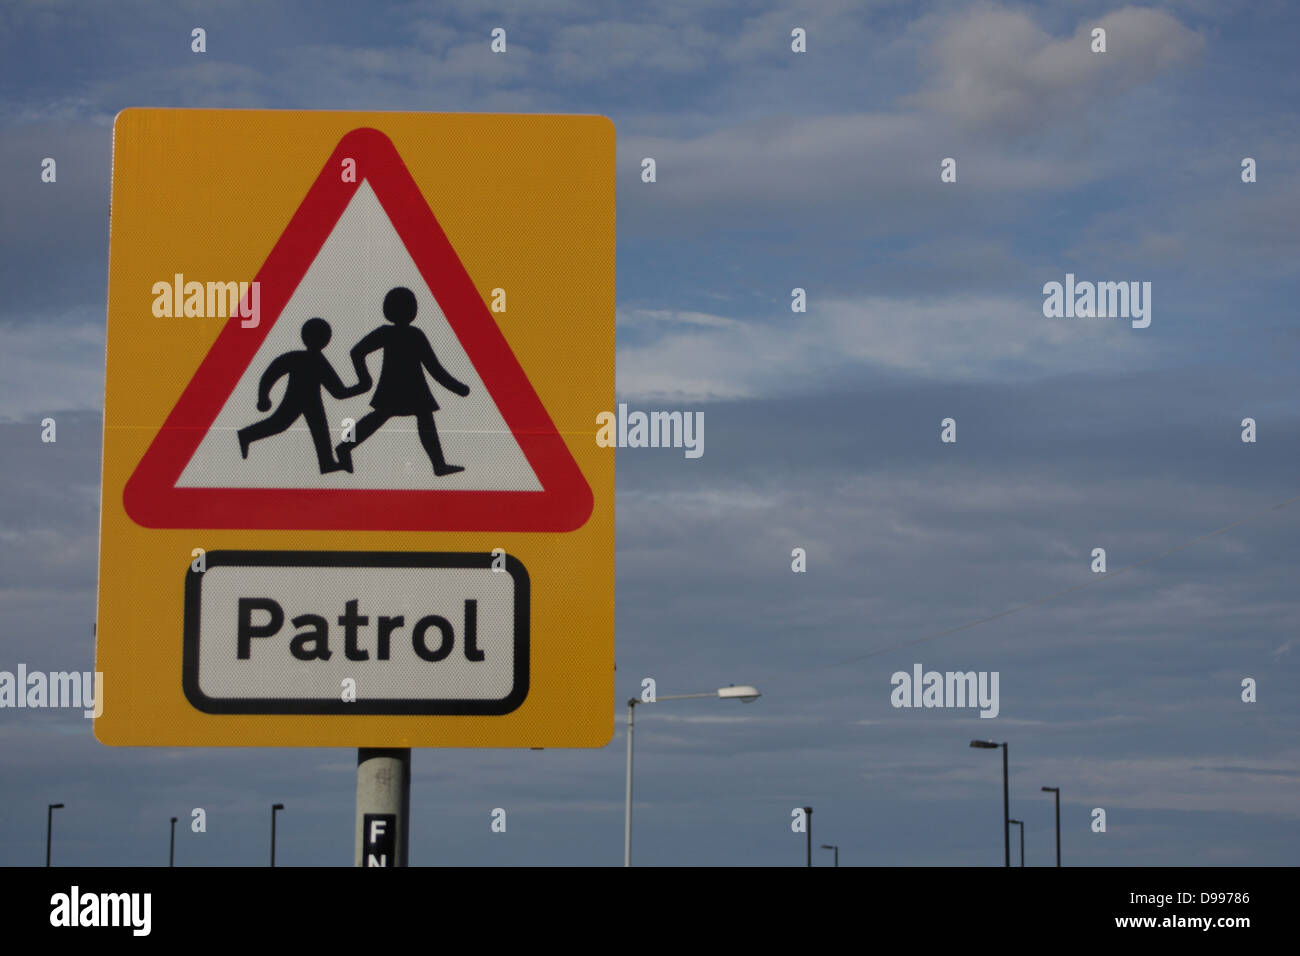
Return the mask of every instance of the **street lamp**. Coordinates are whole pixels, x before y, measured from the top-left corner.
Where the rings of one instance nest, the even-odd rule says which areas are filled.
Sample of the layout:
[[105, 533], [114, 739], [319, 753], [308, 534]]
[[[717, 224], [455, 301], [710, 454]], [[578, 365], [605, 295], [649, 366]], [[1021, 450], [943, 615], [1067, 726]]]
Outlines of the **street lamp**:
[[1055, 824], [1056, 846], [1056, 866], [1061, 867], [1060, 844], [1060, 794], [1059, 787], [1050, 787], [1044, 786], [1040, 789], [1045, 792], [1053, 792], [1055, 795]]
[[1008, 767], [1007, 742], [1002, 742], [971, 740], [970, 747], [980, 749], [995, 749], [1000, 746], [1003, 752], [1004, 816], [1004, 865], [1010, 868], [1009, 808]]
[[170, 817], [170, 838], [169, 861], [169, 867], [174, 867], [175, 828], [177, 821], [177, 817]]
[[284, 809], [284, 805], [280, 803], [274, 803], [272, 807], [271, 847], [271, 859], [270, 863], [271, 867], [275, 867], [276, 841], [276, 812]]
[[819, 847], [834, 851], [834, 866], [838, 867], [838, 845], [831, 845], [823, 844]]
[[47, 841], [46, 868], [51, 865], [52, 813], [54, 809], [64, 808], [64, 804], [60, 803], [47, 805]]
[[760, 695], [756, 688], [748, 685], [730, 685], [710, 693], [658, 696], [651, 701], [643, 701], [637, 697], [628, 698], [627, 726], [626, 796], [625, 803], [625, 867], [631, 867], [631, 826], [633, 778], [634, 707], [640, 703], [673, 700], [707, 698], [738, 699], [746, 703], [756, 700]]
[[1007, 822], [1014, 825], [1019, 825], [1020, 829], [1020, 866], [1024, 868], [1024, 825], [1023, 821], [1012, 819]]

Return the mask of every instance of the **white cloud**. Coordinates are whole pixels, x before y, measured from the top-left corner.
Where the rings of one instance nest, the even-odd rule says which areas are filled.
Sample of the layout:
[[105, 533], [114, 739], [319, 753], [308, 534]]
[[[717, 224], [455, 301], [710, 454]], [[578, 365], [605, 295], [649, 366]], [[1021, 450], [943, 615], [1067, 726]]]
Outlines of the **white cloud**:
[[[984, 5], [961, 15], [935, 19], [943, 25], [928, 55], [939, 71], [936, 81], [928, 90], [906, 98], [905, 102], [944, 114], [966, 127], [1017, 132], [1069, 122], [1078, 114], [1143, 83], [1188, 60], [1203, 47], [1204, 39], [1161, 10], [1128, 7], [1097, 18], [1082, 19], [1071, 38], [1058, 39], [1042, 31], [1025, 12]], [[1107, 30], [1107, 52], [1091, 52], [1091, 31], [1097, 27]]]
[[0, 394], [5, 397], [0, 411], [0, 421], [30, 421], [54, 411], [101, 410], [104, 402], [105, 324], [103, 320], [87, 321], [83, 312], [76, 315], [47, 318], [21, 325], [0, 325], [0, 352], [6, 359], [0, 366]]
[[620, 317], [634, 327], [657, 326], [665, 331], [649, 342], [619, 348], [617, 391], [625, 399], [693, 401], [722, 400], [799, 393], [826, 387], [830, 376], [852, 370], [880, 369], [959, 381], [1021, 380], [1047, 374], [1102, 367], [1113, 370], [1149, 361], [1156, 347], [1151, 338], [1141, 339], [1124, 319], [1047, 319], [1041, 313], [1041, 284], [1029, 284], [1022, 298], [974, 297], [916, 300], [870, 297], [817, 301], [814, 294], [806, 314], [790, 313], [776, 320], [743, 322], [720, 316], [629, 310]]

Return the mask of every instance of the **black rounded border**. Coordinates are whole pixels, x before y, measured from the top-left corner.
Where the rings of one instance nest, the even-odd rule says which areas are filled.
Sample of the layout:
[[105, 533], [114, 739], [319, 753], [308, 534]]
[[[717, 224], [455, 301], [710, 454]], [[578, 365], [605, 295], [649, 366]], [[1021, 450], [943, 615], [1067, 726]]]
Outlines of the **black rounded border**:
[[530, 578], [520, 559], [506, 553], [505, 570], [514, 579], [514, 671], [511, 693], [498, 700], [457, 699], [437, 700], [413, 699], [359, 700], [349, 703], [340, 699], [210, 698], [199, 689], [198, 650], [202, 579], [207, 569], [222, 567], [490, 568], [498, 557], [492, 553], [468, 552], [298, 551], [216, 550], [205, 553], [205, 571], [194, 571], [190, 565], [185, 572], [182, 683], [184, 694], [193, 707], [208, 714], [435, 715], [463, 716], [470, 715], [502, 716], [519, 708], [529, 691]]

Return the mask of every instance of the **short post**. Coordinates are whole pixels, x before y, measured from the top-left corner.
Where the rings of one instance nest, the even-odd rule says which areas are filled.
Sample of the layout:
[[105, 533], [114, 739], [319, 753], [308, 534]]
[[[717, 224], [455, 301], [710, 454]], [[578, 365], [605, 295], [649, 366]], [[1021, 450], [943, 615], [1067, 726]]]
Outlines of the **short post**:
[[284, 809], [284, 805], [280, 803], [272, 804], [271, 838], [270, 866], [274, 869], [276, 856], [276, 816], [277, 812]]
[[632, 807], [634, 708], [639, 702], [636, 696], [628, 699], [627, 724], [627, 740], [625, 798], [625, 824], [624, 867], [631, 867], [631, 821]]
[[46, 867], [51, 866], [52, 821], [52, 814], [54, 809], [64, 808], [64, 804], [60, 803], [47, 805], [47, 828]]
[[807, 856], [807, 867], [812, 867], [812, 856], [811, 852], [812, 846], [811, 817], [814, 809], [810, 807], [804, 807], [805, 817]]
[[1060, 792], [1059, 787], [1052, 787], [1044, 786], [1040, 788], [1044, 792], [1053, 792], [1055, 799], [1055, 827], [1056, 849], [1056, 866], [1061, 867], [1060, 844]]
[[1018, 825], [1020, 829], [1019, 833], [1020, 839], [1020, 866], [1024, 868], [1024, 822], [1016, 819], [1012, 819], [1008, 822], [1013, 825]]

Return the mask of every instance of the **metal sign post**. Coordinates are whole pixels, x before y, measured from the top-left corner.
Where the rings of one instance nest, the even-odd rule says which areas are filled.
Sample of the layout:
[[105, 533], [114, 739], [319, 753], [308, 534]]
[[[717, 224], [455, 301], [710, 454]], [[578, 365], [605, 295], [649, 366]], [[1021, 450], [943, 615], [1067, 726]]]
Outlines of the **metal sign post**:
[[406, 867], [409, 857], [410, 777], [411, 749], [360, 748], [358, 752], [356, 815], [355, 865], [361, 867]]

